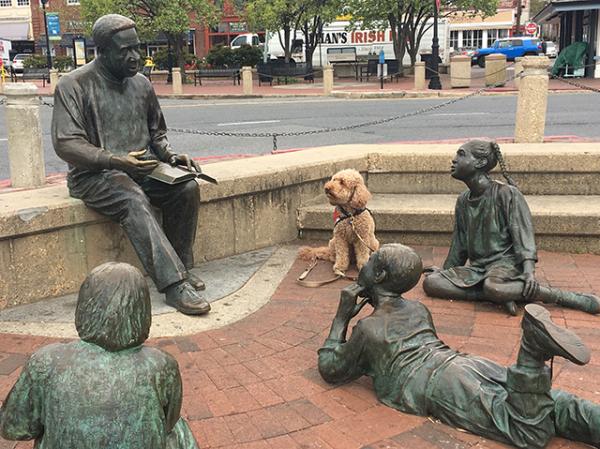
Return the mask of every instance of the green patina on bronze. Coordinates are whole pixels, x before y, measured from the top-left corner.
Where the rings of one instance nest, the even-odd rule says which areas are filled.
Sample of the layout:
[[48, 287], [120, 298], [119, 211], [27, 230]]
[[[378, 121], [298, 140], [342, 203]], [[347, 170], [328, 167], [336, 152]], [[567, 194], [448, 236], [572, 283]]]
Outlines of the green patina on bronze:
[[[459, 196], [455, 210], [455, 225], [450, 249], [442, 271], [432, 266], [423, 286], [429, 296], [447, 299], [490, 301], [503, 304], [510, 314], [517, 315], [516, 303], [538, 301], [556, 304], [596, 314], [600, 312], [600, 299], [593, 295], [576, 293], [540, 285], [534, 275], [537, 258], [534, 230], [530, 211], [524, 197], [508, 174], [501, 151], [495, 142], [474, 140], [461, 145], [452, 163], [452, 177], [465, 183], [468, 189]], [[499, 163], [507, 184], [492, 180], [488, 173]]]
[[[339, 306], [327, 340], [319, 351], [318, 368], [323, 378], [330, 383], [348, 382], [365, 375], [372, 378], [375, 391], [380, 402], [404, 412], [424, 416], [431, 415], [450, 425], [522, 448], [542, 448], [555, 435], [596, 445], [600, 444], [600, 406], [565, 392], [551, 389], [551, 374], [544, 362], [557, 354], [581, 365], [589, 361], [589, 352], [575, 335], [552, 324], [547, 311], [540, 306], [528, 304], [523, 322], [524, 335], [517, 363], [507, 368], [484, 358], [460, 353], [450, 348], [439, 339], [429, 310], [421, 302], [404, 300], [401, 294], [411, 289], [418, 282], [422, 268], [420, 258], [412, 249], [398, 244], [384, 246], [373, 254], [359, 274], [358, 282], [342, 290]], [[346, 340], [349, 322], [367, 303], [373, 306], [372, 314], [360, 320], [353, 329], [350, 338]]]
[[107, 263], [93, 270], [80, 289], [76, 313], [76, 326], [81, 340], [68, 343], [51, 344], [33, 353], [0, 410], [0, 435], [9, 440], [34, 440], [36, 449], [197, 449], [197, 445], [187, 424], [180, 416], [182, 397], [182, 384], [177, 362], [172, 356], [158, 349], [142, 345], [148, 337], [151, 321], [149, 292], [145, 280], [138, 270], [127, 264]]

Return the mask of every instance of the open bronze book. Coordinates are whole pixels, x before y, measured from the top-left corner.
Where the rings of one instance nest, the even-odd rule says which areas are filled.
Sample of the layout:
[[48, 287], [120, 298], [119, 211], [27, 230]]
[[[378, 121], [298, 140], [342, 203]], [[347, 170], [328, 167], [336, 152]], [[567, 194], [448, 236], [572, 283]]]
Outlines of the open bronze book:
[[201, 172], [189, 171], [181, 166], [175, 167], [163, 162], [159, 162], [158, 166], [148, 175], [151, 178], [167, 184], [176, 184], [190, 180], [190, 179], [199, 178], [211, 183], [217, 184], [217, 180]]

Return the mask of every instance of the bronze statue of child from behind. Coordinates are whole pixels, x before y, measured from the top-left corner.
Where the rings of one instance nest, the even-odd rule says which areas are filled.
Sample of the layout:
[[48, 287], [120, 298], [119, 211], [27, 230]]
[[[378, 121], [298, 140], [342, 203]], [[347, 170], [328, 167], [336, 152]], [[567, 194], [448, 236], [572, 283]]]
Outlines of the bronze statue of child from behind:
[[[465, 183], [468, 189], [459, 196], [455, 210], [455, 224], [451, 246], [442, 270], [434, 268], [424, 281], [423, 287], [428, 296], [446, 299], [481, 301], [490, 301], [502, 304], [511, 315], [517, 315], [516, 302], [536, 302], [552, 303], [594, 314], [600, 313], [600, 299], [594, 295], [571, 292], [540, 285], [536, 280], [534, 274], [537, 257], [531, 213], [523, 196], [507, 172], [503, 157], [498, 145], [493, 141], [473, 140], [460, 146], [452, 163], [451, 176]], [[489, 173], [498, 164], [507, 183], [491, 180]]]
[[[342, 289], [339, 305], [328, 337], [319, 352], [318, 367], [322, 377], [329, 383], [349, 382], [364, 375], [371, 377], [377, 398], [384, 404], [406, 413], [437, 418], [449, 425], [467, 430], [475, 434], [527, 449], [541, 449], [556, 435], [600, 447], [600, 405], [582, 399], [567, 392], [551, 388], [551, 371], [545, 362], [557, 355], [580, 365], [588, 364], [590, 352], [575, 334], [554, 324], [545, 308], [536, 304], [526, 304], [522, 325], [523, 334], [516, 364], [507, 368], [485, 358], [461, 353], [450, 348], [439, 339], [429, 310], [418, 301], [405, 300], [401, 295], [415, 286], [420, 278], [422, 270], [421, 259], [411, 248], [397, 244], [387, 244], [374, 253], [359, 273], [358, 283]], [[349, 322], [367, 303], [373, 307], [372, 314], [358, 321], [347, 339]]]
[[69, 343], [51, 344], [40, 349], [32, 355], [0, 409], [0, 436], [12, 440], [35, 440], [35, 447], [41, 449], [89, 449], [110, 448], [133, 449], [199, 449], [187, 423], [180, 416], [182, 401], [182, 383], [177, 362], [173, 357], [163, 351], [143, 345], [148, 337], [151, 323], [151, 306], [147, 283], [138, 269], [124, 263], [107, 263], [93, 269], [80, 288], [76, 311], [75, 323], [80, 339]]

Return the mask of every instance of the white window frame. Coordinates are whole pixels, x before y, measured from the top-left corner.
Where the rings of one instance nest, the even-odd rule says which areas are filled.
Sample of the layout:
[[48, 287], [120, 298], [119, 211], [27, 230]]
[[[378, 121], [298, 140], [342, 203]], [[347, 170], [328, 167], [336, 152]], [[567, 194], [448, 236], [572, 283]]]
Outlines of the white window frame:
[[[12, 0], [0, 0], [0, 8], [10, 7], [14, 6], [12, 4]], [[7, 3], [9, 4], [6, 4]]]
[[[30, 0], [17, 0], [17, 7], [29, 7], [30, 5]], [[19, 4], [19, 2], [22, 2], [26, 4]]]

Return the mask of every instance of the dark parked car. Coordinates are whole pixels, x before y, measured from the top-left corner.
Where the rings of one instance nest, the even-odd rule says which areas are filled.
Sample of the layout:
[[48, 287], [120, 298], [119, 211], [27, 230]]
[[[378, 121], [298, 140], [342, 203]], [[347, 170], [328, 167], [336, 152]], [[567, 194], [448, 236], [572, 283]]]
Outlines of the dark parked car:
[[512, 38], [497, 39], [491, 47], [478, 49], [473, 55], [473, 62], [478, 64], [481, 67], [485, 67], [485, 56], [492, 54], [502, 54], [506, 55], [507, 60], [511, 61], [518, 57], [530, 55], [534, 55], [536, 56], [543, 53], [541, 42], [538, 38], [528, 37], [510, 37]]

